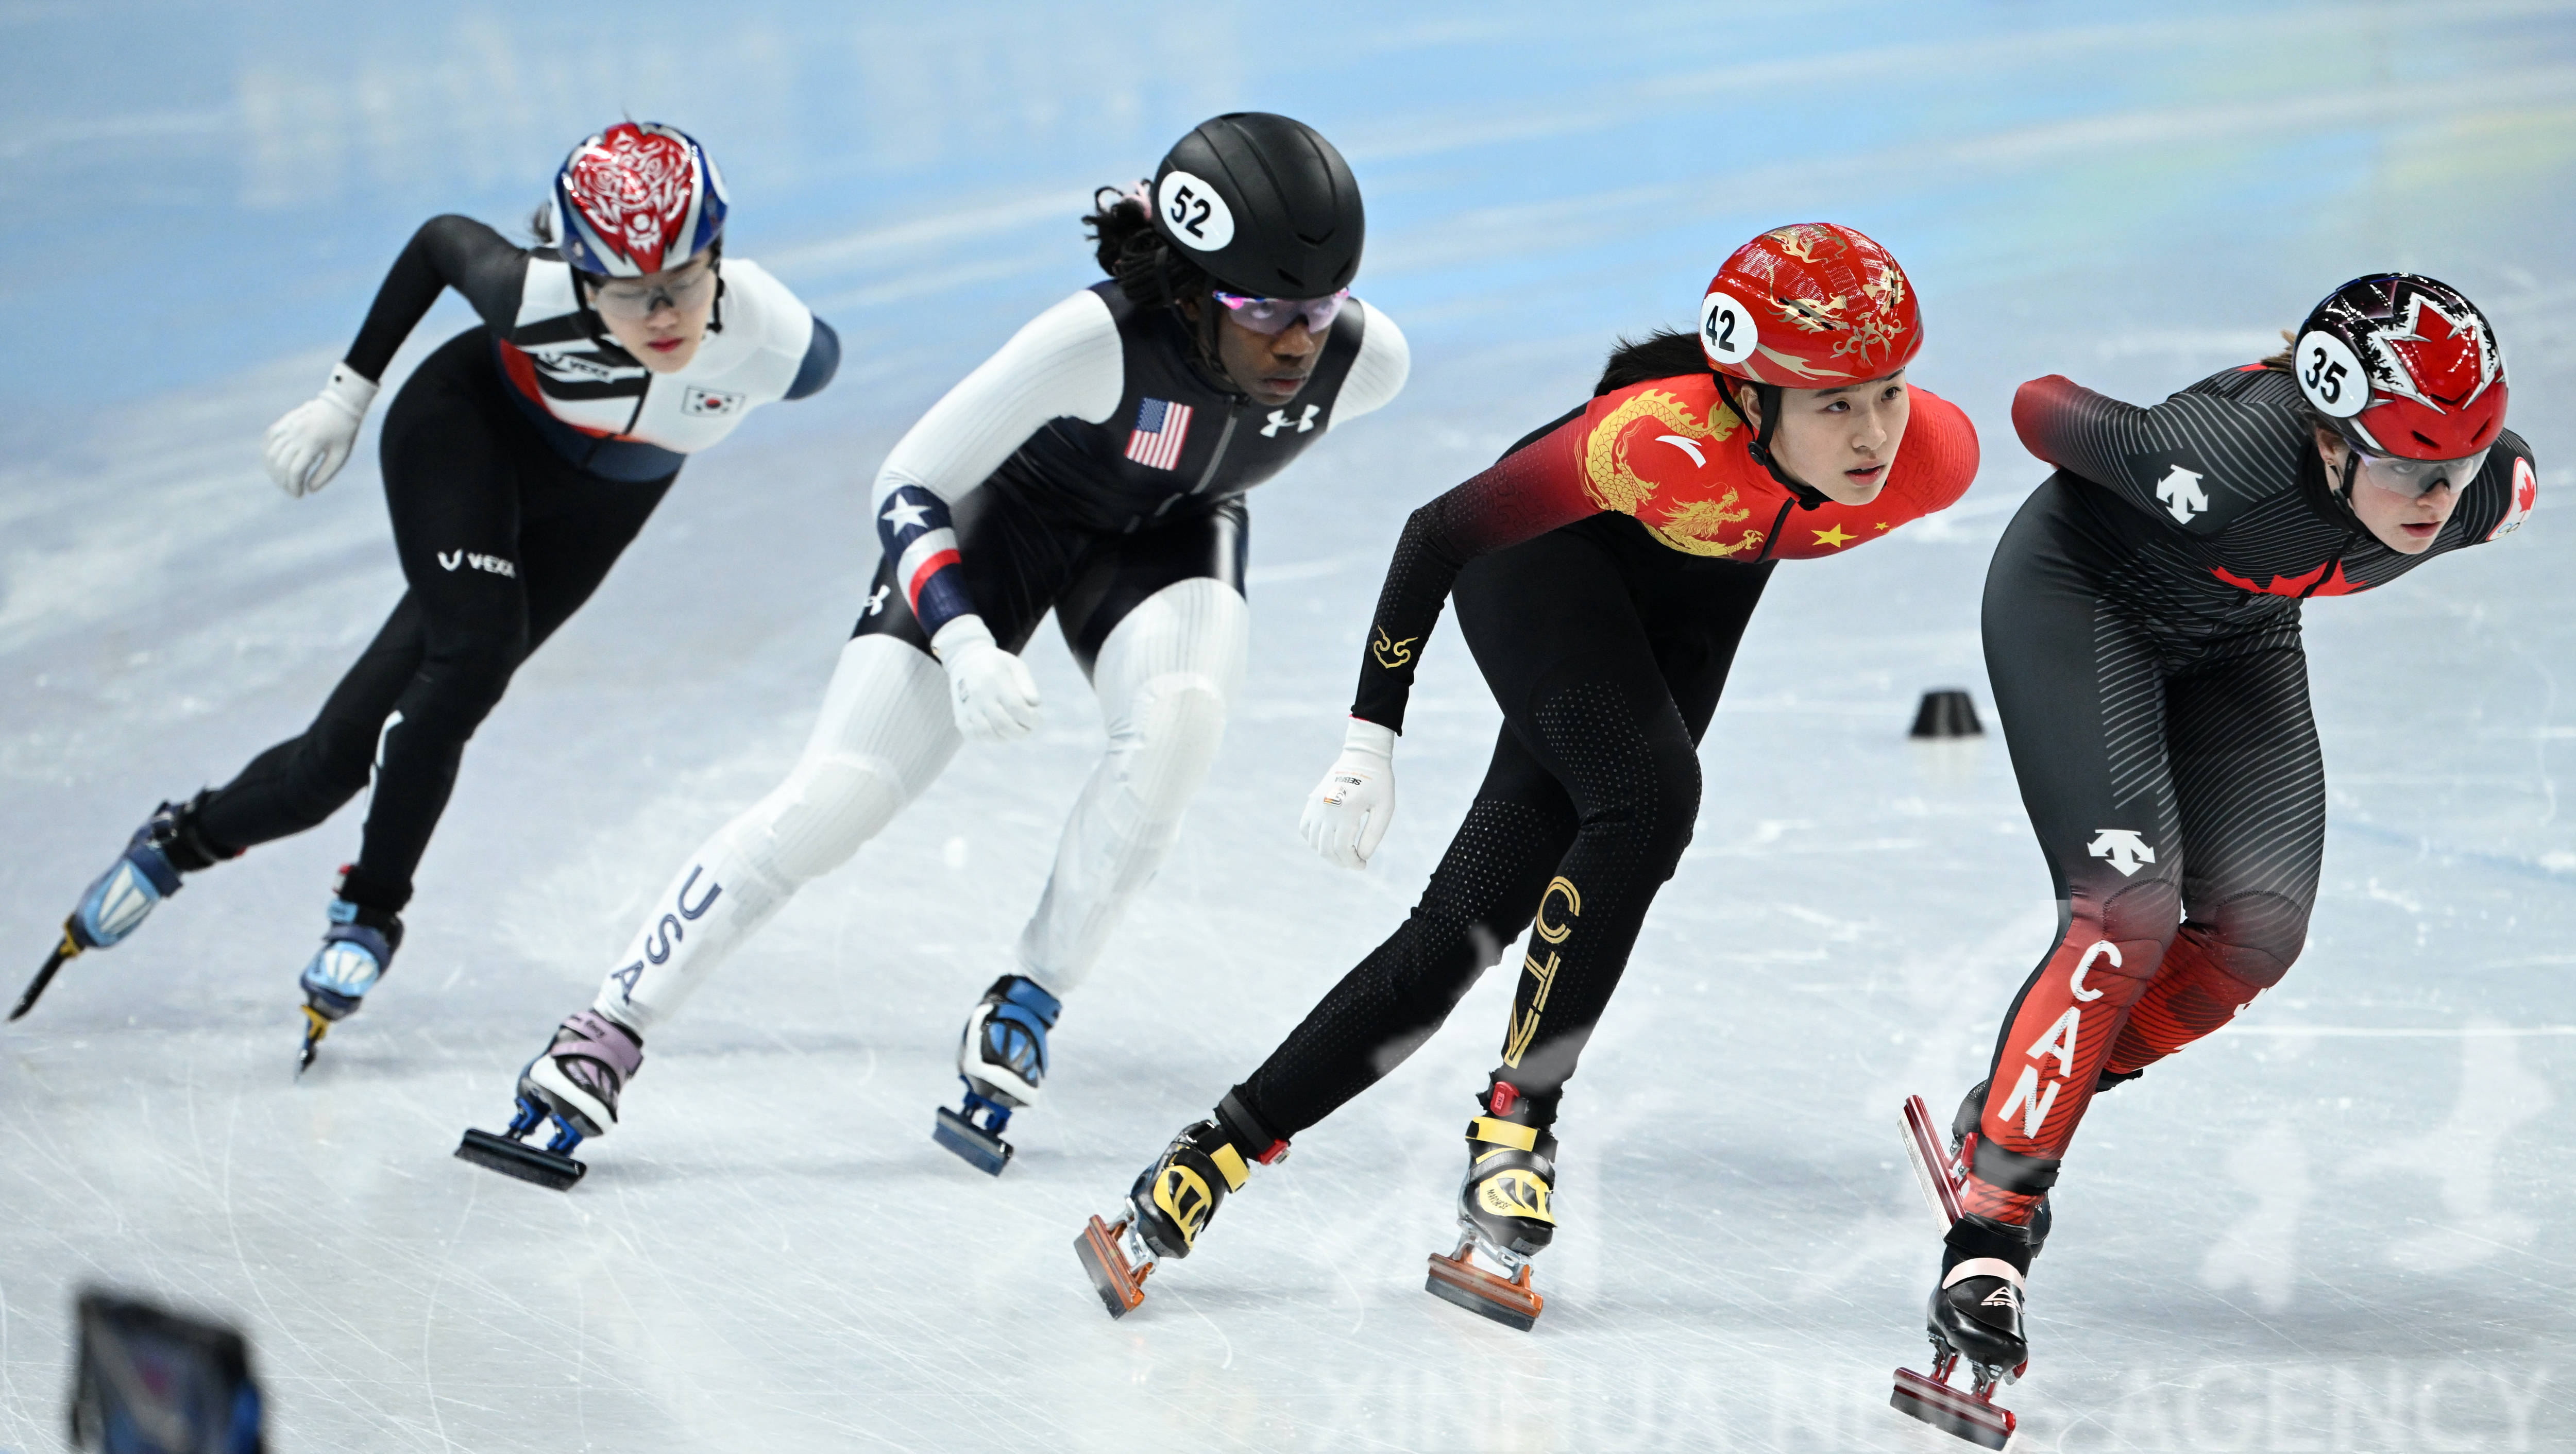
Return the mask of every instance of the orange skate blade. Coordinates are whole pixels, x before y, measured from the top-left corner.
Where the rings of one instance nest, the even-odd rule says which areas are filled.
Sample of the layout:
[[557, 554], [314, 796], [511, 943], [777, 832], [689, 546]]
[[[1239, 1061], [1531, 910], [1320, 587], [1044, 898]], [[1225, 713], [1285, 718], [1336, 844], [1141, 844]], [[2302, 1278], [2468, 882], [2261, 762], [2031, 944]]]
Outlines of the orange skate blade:
[[1994, 1406], [1989, 1400], [1901, 1367], [1896, 1371], [1889, 1406], [1934, 1427], [1989, 1449], [2004, 1450], [2011, 1444], [2017, 1423], [2013, 1412]]
[[1150, 1262], [1140, 1268], [1131, 1266], [1118, 1243], [1129, 1225], [1126, 1220], [1107, 1226], [1094, 1214], [1074, 1246], [1109, 1316], [1116, 1320], [1135, 1310], [1144, 1300], [1142, 1284], [1153, 1268]]
[[1475, 1266], [1470, 1259], [1473, 1238], [1463, 1240], [1454, 1254], [1430, 1254], [1426, 1290], [1446, 1301], [1521, 1331], [1530, 1331], [1543, 1310], [1544, 1298], [1531, 1289], [1530, 1267], [1524, 1264], [1509, 1281]]

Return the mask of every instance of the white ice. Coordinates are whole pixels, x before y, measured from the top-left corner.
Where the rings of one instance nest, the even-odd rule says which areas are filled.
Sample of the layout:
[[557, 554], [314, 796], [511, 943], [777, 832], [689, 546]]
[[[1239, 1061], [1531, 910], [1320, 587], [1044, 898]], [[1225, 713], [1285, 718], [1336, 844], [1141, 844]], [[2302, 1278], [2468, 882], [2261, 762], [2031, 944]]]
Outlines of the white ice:
[[[2009, 431], [2011, 386], [2049, 371], [2140, 400], [2258, 355], [2335, 281], [2396, 264], [2464, 285], [2508, 340], [2519, 428], [2542, 459], [2542, 508], [2520, 535], [2308, 614], [2333, 813], [2312, 948], [2240, 1024], [2100, 1103], [2072, 1155], [2032, 1294], [2036, 1362], [2006, 1399], [2043, 1450], [2575, 1447], [2576, 836], [2560, 793], [2576, 738], [2576, 613], [2565, 562], [2576, 357], [2576, 6], [2398, 5], [1371, 7], [831, 7], [10, 9], [0, 20], [0, 272], [18, 406], [0, 426], [0, 892], [25, 968], [137, 818], [299, 728], [400, 591], [370, 451], [321, 497], [290, 503], [258, 473], [258, 432], [320, 382], [402, 237], [437, 210], [517, 220], [569, 140], [621, 111], [685, 123], [716, 146], [737, 198], [735, 238], [840, 325], [850, 358], [829, 394], [768, 412], [697, 464], [591, 606], [531, 664], [473, 746], [391, 977], [295, 1085], [297, 973], [357, 813], [195, 880], [129, 945], [74, 962], [33, 1017], [0, 1033], [0, 1448], [59, 1449], [72, 1291], [97, 1280], [233, 1317], [253, 1336], [281, 1450], [1937, 1449], [1955, 1446], [1884, 1408], [1889, 1370], [1918, 1360], [1934, 1240], [1897, 1146], [1898, 1098], [1954, 1103], [2053, 925], [2048, 886], [1997, 739], [1936, 753], [1901, 737], [1920, 689], [1963, 684], [1989, 713], [1975, 619], [1990, 544], [2040, 471]], [[1185, 844], [1062, 1024], [1049, 1102], [1014, 1126], [1018, 1163], [993, 1182], [931, 1145], [955, 1031], [1025, 916], [1100, 729], [1062, 647], [1035, 650], [1049, 720], [1032, 743], [970, 752], [886, 837], [800, 899], [665, 1031], [584, 1185], [558, 1196], [450, 1160], [460, 1130], [501, 1121], [515, 1069], [592, 986], [671, 863], [790, 762], [875, 561], [861, 490], [893, 435], [1023, 317], [1096, 276], [1072, 222], [1092, 185], [1131, 179], [1200, 116], [1246, 106], [1300, 114], [1343, 143], [1372, 203], [1364, 292], [1412, 336], [1414, 386], [1254, 497], [1254, 673]], [[1501, 1036], [1509, 972], [1491, 974], [1424, 1051], [1262, 1173], [1129, 1320], [1105, 1319], [1069, 1247], [1174, 1128], [1206, 1111], [1409, 906], [1480, 772], [1496, 718], [1454, 629], [1435, 637], [1400, 764], [1404, 815], [1365, 876], [1329, 869], [1295, 839], [1299, 800], [1333, 753], [1377, 576], [1404, 513], [1580, 397], [1614, 333], [1686, 322], [1715, 262], [1760, 225], [1847, 220], [1890, 243], [1920, 284], [1932, 341], [1915, 374], [1976, 418], [1987, 465], [1961, 506], [1854, 557], [1780, 570], [1710, 733], [1703, 817], [1565, 1105], [1562, 1239], [1537, 1268], [1549, 1311], [1530, 1335], [1480, 1322], [1422, 1293], [1423, 1258], [1448, 1238], [1462, 1124]], [[451, 300], [404, 359], [465, 324]]]

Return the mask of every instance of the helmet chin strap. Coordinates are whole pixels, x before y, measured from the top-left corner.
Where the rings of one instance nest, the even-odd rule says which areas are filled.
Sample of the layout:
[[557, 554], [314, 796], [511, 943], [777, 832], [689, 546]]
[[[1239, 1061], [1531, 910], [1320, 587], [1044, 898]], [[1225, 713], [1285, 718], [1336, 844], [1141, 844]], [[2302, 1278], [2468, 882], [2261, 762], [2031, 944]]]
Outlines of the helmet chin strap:
[[1783, 394], [1780, 387], [1721, 375], [1730, 409], [1738, 408], [1737, 389], [1748, 386], [1754, 388], [1762, 419], [1754, 438], [1747, 443], [1748, 455], [1789, 492], [1800, 509], [1814, 511], [1830, 501], [1821, 491], [1792, 477], [1785, 469], [1770, 446], [1779, 424]]

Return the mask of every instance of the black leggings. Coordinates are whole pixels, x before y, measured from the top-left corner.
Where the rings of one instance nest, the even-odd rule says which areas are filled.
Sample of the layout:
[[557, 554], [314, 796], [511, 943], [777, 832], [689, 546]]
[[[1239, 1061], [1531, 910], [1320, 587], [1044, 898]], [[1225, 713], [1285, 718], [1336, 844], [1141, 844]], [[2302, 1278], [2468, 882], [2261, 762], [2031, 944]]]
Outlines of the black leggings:
[[1696, 746], [1712, 715], [1741, 635], [1772, 568], [1688, 557], [1659, 544], [1629, 516], [1606, 514], [1473, 563], [1453, 588], [1460, 626], [1506, 718], [1488, 772], [1462, 825], [1407, 922], [1338, 983], [1236, 1093], [1273, 1135], [1293, 1137], [1375, 1082], [1431, 1036], [1469, 988], [1536, 919], [1494, 1080], [1507, 1081], [1531, 1104], [1517, 1119], [1552, 1124], [1561, 1092], [1620, 977], [1647, 910], [1690, 840], [1701, 792]]
[[[2036, 491], [2004, 534], [1987, 580], [1982, 621], [1990, 678], [2021, 791], [2057, 889], [2060, 933], [2008, 1012], [1996, 1047], [1978, 1174], [1998, 1192], [2030, 1198], [2046, 1188], [2104, 1070], [2135, 1071], [2225, 1023], [2244, 1003], [2279, 980], [2300, 952], [2317, 887], [2325, 822], [2324, 768], [2310, 705], [2297, 602], [2286, 599], [2271, 623], [2205, 637], [2165, 610], [2116, 538], [2092, 522], [2091, 486], [2061, 474]], [[2000, 1205], [1990, 1210], [2020, 1221], [2021, 1205]]]
[[318, 825], [375, 779], [360, 856], [342, 883], [342, 896], [369, 907], [399, 911], [411, 896], [413, 874], [449, 797], [466, 741], [500, 698], [517, 666], [585, 602], [657, 505], [675, 476], [639, 483], [612, 481], [580, 471], [554, 451], [506, 394], [485, 331], [476, 328], [443, 344], [404, 385], [386, 414], [381, 443], [382, 473], [396, 544], [409, 590], [304, 733], [265, 750], [201, 806], [197, 825], [212, 845], [236, 851]]

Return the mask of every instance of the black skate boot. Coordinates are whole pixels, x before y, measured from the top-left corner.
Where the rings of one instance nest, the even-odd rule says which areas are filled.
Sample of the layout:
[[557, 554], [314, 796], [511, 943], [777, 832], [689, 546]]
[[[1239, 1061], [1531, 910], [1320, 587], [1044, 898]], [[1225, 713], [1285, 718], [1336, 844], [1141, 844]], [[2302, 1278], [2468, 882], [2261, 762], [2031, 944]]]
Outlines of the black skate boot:
[[[1944, 1231], [1945, 1251], [1941, 1273], [1927, 1310], [1927, 1333], [1934, 1351], [1930, 1376], [1899, 1368], [1889, 1403], [1899, 1411], [1984, 1447], [2003, 1449], [2013, 1436], [2015, 1415], [1991, 1402], [1997, 1385], [2020, 1378], [2029, 1361], [2022, 1307], [2027, 1274], [2051, 1224], [2047, 1190], [2055, 1181], [2055, 1163], [2034, 1160], [1998, 1147], [1980, 1147], [1979, 1129], [1987, 1085], [1972, 1088], [1954, 1117], [1946, 1154], [1921, 1096], [1909, 1097], [1905, 1107], [1907, 1150]], [[2040, 1193], [2029, 1225], [2017, 1225], [1962, 1210], [1961, 1191], [1981, 1161], [1987, 1178]], [[1968, 1390], [1952, 1387], [1950, 1376], [1964, 1361], [1971, 1376]]]
[[[1529, 1260], [1551, 1243], [1556, 1224], [1551, 1210], [1557, 1142], [1550, 1131], [1529, 1125], [1530, 1107], [1510, 1083], [1497, 1081], [1482, 1100], [1488, 1113], [1472, 1120], [1466, 1132], [1469, 1165], [1459, 1192], [1460, 1243], [1453, 1254], [1430, 1256], [1426, 1290], [1440, 1298], [1521, 1331], [1532, 1329], [1545, 1300], [1531, 1288]], [[1501, 1276], [1475, 1264], [1479, 1254], [1501, 1270]]]
[[184, 805], [165, 802], [133, 833], [118, 860], [92, 882], [65, 923], [57, 945], [31, 981], [8, 1018], [13, 1021], [28, 1013], [64, 963], [85, 951], [113, 946], [131, 935], [160, 902], [180, 889], [183, 875], [239, 855], [208, 843], [197, 824], [197, 812], [209, 794], [203, 791]]
[[[469, 1128], [454, 1153], [458, 1158], [553, 1190], [568, 1190], [586, 1174], [587, 1165], [569, 1154], [587, 1137], [602, 1135], [606, 1125], [615, 1124], [623, 1086], [639, 1071], [642, 1058], [642, 1038], [622, 1023], [592, 1009], [569, 1015], [556, 1030], [547, 1050], [530, 1062], [519, 1079], [514, 1117], [502, 1135]], [[538, 1147], [528, 1139], [550, 1119], [555, 1129], [546, 1146]]]
[[1285, 1158], [1289, 1143], [1268, 1134], [1236, 1093], [1229, 1092], [1213, 1117], [1184, 1128], [1132, 1185], [1122, 1219], [1110, 1225], [1093, 1215], [1074, 1245], [1110, 1316], [1118, 1319], [1142, 1304], [1142, 1283], [1161, 1258], [1185, 1258], [1227, 1195], [1247, 1183], [1250, 1163], [1273, 1164]]

